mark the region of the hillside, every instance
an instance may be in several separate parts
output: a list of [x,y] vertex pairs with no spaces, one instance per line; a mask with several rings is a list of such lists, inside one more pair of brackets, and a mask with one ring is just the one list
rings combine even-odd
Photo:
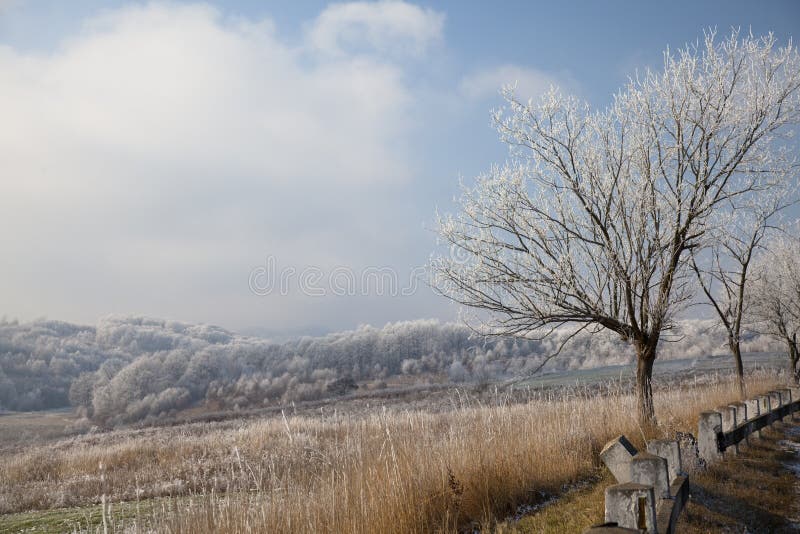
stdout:
[[[35,410],[74,406],[93,423],[107,425],[154,419],[198,403],[224,409],[277,405],[341,395],[360,387],[372,389],[403,385],[500,380],[532,373],[572,333],[564,328],[542,341],[477,336],[463,325],[427,320],[391,323],[381,327],[363,326],[357,329],[318,337],[303,337],[279,343],[259,338],[243,336],[215,326],[190,324],[153,318],[109,316],[90,327],[45,319],[28,323],[0,322],[0,410]],[[584,332],[572,338],[559,355],[547,363],[542,372],[626,363],[633,357],[628,346],[610,334]],[[662,343],[660,358],[696,358],[725,351],[724,338],[709,321],[685,321],[679,324],[671,342]],[[767,350],[770,341],[762,336],[750,336],[744,347],[748,351]]]

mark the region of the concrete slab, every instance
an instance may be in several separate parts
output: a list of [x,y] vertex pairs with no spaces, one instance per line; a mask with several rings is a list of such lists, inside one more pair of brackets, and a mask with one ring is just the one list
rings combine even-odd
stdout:
[[670,499],[670,482],[667,459],[647,452],[640,452],[631,459],[631,481],[638,484],[652,486],[654,490],[654,494],[657,499],[665,498]]
[[627,483],[608,486],[605,491],[605,521],[615,523],[620,527],[639,530],[652,534],[657,534],[656,514],[654,492],[651,486],[633,483]]
[[698,446],[699,456],[708,464],[716,462],[722,459],[722,455],[719,450],[719,446],[717,438],[717,433],[722,431],[722,415],[718,412],[710,411],[700,413],[698,424]]
[[606,444],[599,455],[601,459],[614,476],[619,483],[626,483],[631,481],[630,466],[631,459],[638,453],[637,449],[630,443],[624,435],[620,435]]
[[[759,402],[757,398],[747,399],[745,403],[747,407],[747,419],[754,419],[760,415],[760,406]],[[750,436],[754,436],[758,438],[762,437],[760,431],[756,431]]]
[[667,459],[667,464],[670,483],[679,475],[683,472],[679,443],[674,440],[653,440],[647,443],[647,452],[654,455]]

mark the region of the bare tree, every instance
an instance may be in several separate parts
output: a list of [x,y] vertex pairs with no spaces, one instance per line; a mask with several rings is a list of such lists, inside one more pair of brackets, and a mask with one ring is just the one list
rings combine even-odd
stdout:
[[740,342],[746,312],[747,294],[752,277],[750,267],[754,257],[771,230],[776,230],[775,221],[781,210],[792,204],[793,191],[789,184],[788,175],[776,174],[775,179],[776,183],[773,189],[754,196],[745,197],[742,202],[733,202],[725,213],[721,213],[713,229],[708,232],[710,237],[708,249],[702,253],[695,252],[691,258],[692,266],[707,302],[714,310],[727,335],[727,342],[734,360],[740,394],[743,398],[746,394]]
[[770,335],[782,341],[786,345],[790,374],[800,383],[800,352],[798,351],[797,336],[800,329],[800,265],[797,260],[800,255],[800,242],[794,238],[784,236],[773,240],[767,246],[768,252],[758,257],[753,266],[753,276],[752,289],[747,293],[748,315],[753,322],[753,327],[762,333]]
[[636,348],[638,415],[643,424],[654,422],[651,377],[660,337],[691,296],[690,251],[704,247],[709,218],[719,207],[738,197],[769,189],[775,171],[787,172],[788,163],[776,141],[800,116],[800,61],[793,45],[779,48],[771,35],[762,38],[731,36],[718,43],[711,31],[701,44],[665,53],[663,72],[648,72],[630,82],[605,111],[592,112],[576,99],[551,91],[537,104],[520,102],[509,87],[503,90],[508,106],[494,113],[495,123],[502,139],[511,146],[512,162],[493,168],[471,188],[463,188],[460,213],[439,219],[440,235],[454,253],[433,260],[434,284],[440,292],[475,311],[475,327],[487,333],[537,338],[565,324],[612,330]]

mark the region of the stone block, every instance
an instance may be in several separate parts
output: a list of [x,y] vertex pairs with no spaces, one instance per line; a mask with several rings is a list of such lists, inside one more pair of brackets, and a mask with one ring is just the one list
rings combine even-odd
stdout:
[[723,406],[716,408],[716,411],[720,413],[721,417],[722,425],[722,432],[728,432],[734,429],[736,425],[736,411],[735,407],[728,405],[730,406]]
[[[776,390],[768,393],[771,405],[773,410],[782,406],[788,400],[780,391]],[[778,422],[782,419],[775,414],[773,422]]]
[[704,462],[699,456],[699,452],[697,439],[694,434],[681,432],[676,432],[676,439],[679,444],[682,468],[684,472],[691,473],[703,468]]
[[[748,410],[746,402],[734,402],[729,405],[736,409],[736,419],[735,426],[740,426],[744,424],[748,419]],[[738,443],[734,450],[738,453],[739,449]],[[747,443],[747,437],[745,437],[745,443]]]
[[[747,409],[746,416],[747,414],[748,419],[756,419],[760,414],[759,400],[756,398],[752,399],[749,399],[745,401]],[[762,437],[760,431],[755,431],[752,435],[758,438]]]
[[647,452],[654,455],[667,459],[667,464],[670,484],[678,475],[683,474],[680,449],[678,442],[674,440],[654,440],[647,443]]
[[772,411],[772,400],[769,394],[763,395],[758,395],[760,414],[764,415]]
[[621,435],[607,443],[600,453],[600,458],[611,472],[619,483],[626,483],[631,481],[630,466],[631,459],[638,453],[637,449],[630,443],[624,435]]
[[626,483],[609,486],[605,491],[605,522],[615,522],[619,527],[640,530],[652,534],[657,534],[655,501],[653,487],[634,483]]
[[666,498],[670,498],[670,482],[667,461],[665,458],[645,452],[640,452],[633,457],[630,465],[632,482],[653,487],[656,499]]
[[746,413],[747,419],[753,419],[759,416],[760,413],[759,402],[757,398],[747,399],[744,403],[746,406]]
[[[781,394],[782,404],[785,405],[791,404],[795,400],[790,389],[788,388],[784,388],[777,391]],[[792,414],[787,414],[782,420],[787,423],[792,420]]]
[[[774,410],[778,408],[784,404],[784,397],[780,391],[775,390],[768,393],[771,403],[771,409]],[[781,419],[775,416],[774,421],[778,423]]]
[[[791,397],[793,403],[799,401],[800,401],[800,387],[794,386],[790,386],[789,389],[790,389]],[[792,416],[794,420],[800,418],[800,411],[795,411]]]
[[[717,411],[721,414],[722,420],[722,432],[730,432],[736,427],[737,417],[737,411],[735,407],[730,405],[717,408]],[[733,446],[725,450],[729,452],[734,455],[738,454],[738,446]]]
[[757,397],[759,401],[759,409],[761,414],[763,414],[771,411],[772,407],[771,404],[772,402],[770,396],[767,394],[763,395],[760,395]]
[[728,405],[736,409],[736,417],[735,426],[739,426],[746,422],[748,418],[748,411],[746,403],[742,402],[735,402]]
[[721,432],[722,426],[722,417],[719,412],[711,411],[700,413],[698,425],[698,448],[699,456],[709,464],[716,462],[722,459],[722,455],[719,450],[719,446],[716,433]]

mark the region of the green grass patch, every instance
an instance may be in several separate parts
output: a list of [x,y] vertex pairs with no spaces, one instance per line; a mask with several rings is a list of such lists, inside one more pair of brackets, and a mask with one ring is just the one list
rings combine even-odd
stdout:
[[559,534],[574,533],[579,534],[583,532],[589,527],[603,522],[604,516],[604,491],[607,486],[615,483],[609,472],[603,469],[599,472],[603,475],[598,481],[587,486],[568,491],[555,502],[545,506],[530,515],[523,517],[518,521],[499,524],[496,529],[496,534],[531,534],[548,533]]
[[[103,521],[103,514],[102,505],[96,505],[0,515],[0,533],[15,533],[19,532],[43,534],[57,534],[75,532],[94,532],[98,530],[102,531]],[[170,498],[160,498],[147,500],[107,504],[106,522],[109,532],[122,531],[126,525],[131,525],[134,521],[141,526],[150,517],[157,507],[161,507],[168,501],[175,501]]]

